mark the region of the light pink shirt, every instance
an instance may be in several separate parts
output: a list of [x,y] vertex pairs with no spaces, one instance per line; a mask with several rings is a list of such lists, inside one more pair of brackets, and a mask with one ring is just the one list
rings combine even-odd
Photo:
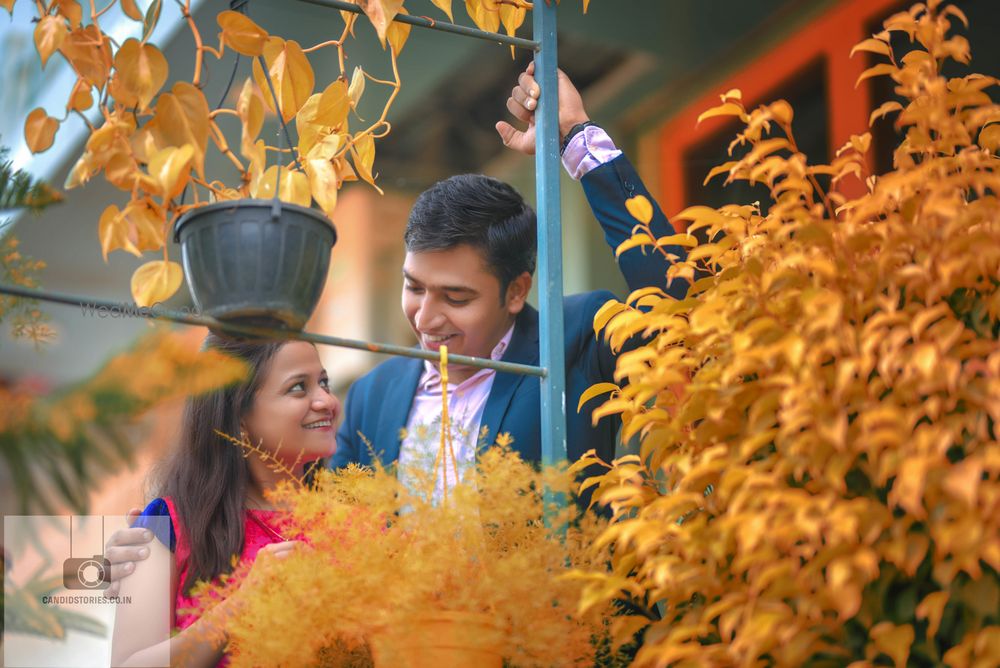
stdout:
[[[492,387],[496,372],[490,369],[482,369],[458,384],[448,382],[449,415],[452,429],[452,439],[457,467],[449,465],[445,473],[439,467],[435,480],[434,501],[440,501],[446,485],[450,489],[456,484],[455,467],[460,477],[473,465],[481,439],[483,448],[493,444],[496,434],[481,434],[481,425],[486,403]],[[425,361],[425,369],[419,380],[406,427],[406,435],[400,446],[398,470],[401,479],[412,491],[417,491],[418,481],[413,469],[429,471],[433,468],[440,444],[440,425],[442,410],[441,376],[437,364]],[[499,361],[509,346],[514,328],[513,324],[491,352],[490,358]]]
[[578,180],[591,170],[614,159],[623,153],[617,148],[605,130],[598,126],[587,126],[571,139],[564,152],[562,158],[563,166],[572,178]]

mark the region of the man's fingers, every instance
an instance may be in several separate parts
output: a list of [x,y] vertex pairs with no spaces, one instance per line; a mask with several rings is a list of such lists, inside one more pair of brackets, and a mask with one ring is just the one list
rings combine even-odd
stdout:
[[536,99],[540,96],[540,88],[532,75],[526,71],[520,74],[518,80],[518,85],[525,93],[527,95]]
[[512,125],[504,121],[501,121],[495,124],[496,129],[504,144],[509,146],[519,131],[515,129]]
[[112,598],[117,597],[120,589],[118,582],[114,581],[107,587],[103,591],[103,596],[107,598]]
[[135,562],[127,562],[123,563],[112,565],[108,574],[108,579],[117,590],[118,585],[117,583],[135,571]]
[[106,549],[104,556],[111,564],[123,564],[129,562],[141,561],[149,556],[150,550],[148,546],[143,546],[132,545],[128,546],[113,546]]
[[523,105],[516,101],[513,97],[509,97],[506,105],[509,112],[515,117],[522,121],[527,122],[533,118],[533,112],[526,109]]
[[150,530],[142,528],[130,528],[116,530],[107,541],[107,547],[119,546],[143,545],[153,541],[153,534]]
[[537,105],[537,100],[529,95],[522,86],[515,86],[512,90],[511,97],[516,102],[533,113],[533,111]]

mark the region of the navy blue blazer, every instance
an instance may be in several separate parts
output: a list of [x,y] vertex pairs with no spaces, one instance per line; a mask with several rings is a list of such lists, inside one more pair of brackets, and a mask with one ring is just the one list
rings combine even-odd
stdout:
[[[398,459],[401,429],[405,428],[424,363],[421,359],[393,358],[383,363],[355,382],[348,391],[344,418],[337,435],[338,448],[330,463],[335,468],[351,463],[371,464],[373,451],[384,465],[393,464]],[[578,414],[576,410],[581,393],[596,382],[613,382],[615,358],[608,345],[593,333],[593,318],[600,307],[615,295],[608,291],[597,291],[564,297],[564,321],[566,368],[567,454],[571,462],[592,448],[606,461],[613,459],[620,419],[616,416],[605,417],[593,426],[590,414],[606,397],[592,398]],[[514,439],[512,447],[527,461],[541,461],[540,424],[540,379],[498,371],[487,400],[481,425],[488,428],[487,443],[493,443],[498,433],[509,433]],[[636,222],[625,209],[626,199],[643,193],[653,203],[654,217],[650,225],[656,237],[674,233],[673,229],[624,155],[587,173],[582,180],[586,196],[612,250],[629,237]],[[668,263],[661,253],[632,249],[618,257],[618,264],[631,290],[656,285],[665,289]],[[502,360],[524,364],[539,365],[539,319],[537,311],[527,304],[517,317],[511,341]],[[681,299],[687,286],[677,280],[668,292]],[[683,258],[683,247],[669,247],[667,251]]]

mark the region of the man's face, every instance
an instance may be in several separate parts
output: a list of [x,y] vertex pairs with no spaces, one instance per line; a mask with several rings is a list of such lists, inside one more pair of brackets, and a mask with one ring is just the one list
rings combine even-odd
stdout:
[[[531,277],[526,272],[510,283],[504,301],[500,301],[500,281],[488,269],[482,254],[477,248],[464,244],[442,251],[406,252],[403,268],[402,308],[422,347],[435,352],[443,345],[447,345],[449,353],[489,358],[493,349],[513,323],[514,318],[522,309],[531,284]],[[459,382],[472,375],[476,369],[449,366],[451,380]]]

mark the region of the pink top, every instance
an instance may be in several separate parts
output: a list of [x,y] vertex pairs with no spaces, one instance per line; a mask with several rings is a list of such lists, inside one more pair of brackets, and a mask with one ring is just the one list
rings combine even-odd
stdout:
[[[166,496],[163,500],[167,506],[174,531],[175,541],[174,558],[178,573],[178,587],[175,603],[174,629],[182,630],[192,625],[200,617],[194,613],[179,614],[178,610],[196,608],[196,601],[192,598],[185,596],[182,590],[188,572],[191,549],[189,540],[172,499]],[[249,509],[245,511],[244,530],[244,545],[240,558],[241,563],[253,561],[261,549],[267,545],[285,541],[282,521],[278,511]],[[224,656],[216,666],[228,666],[228,657]],[[289,540],[301,537],[296,536],[287,538]]]

